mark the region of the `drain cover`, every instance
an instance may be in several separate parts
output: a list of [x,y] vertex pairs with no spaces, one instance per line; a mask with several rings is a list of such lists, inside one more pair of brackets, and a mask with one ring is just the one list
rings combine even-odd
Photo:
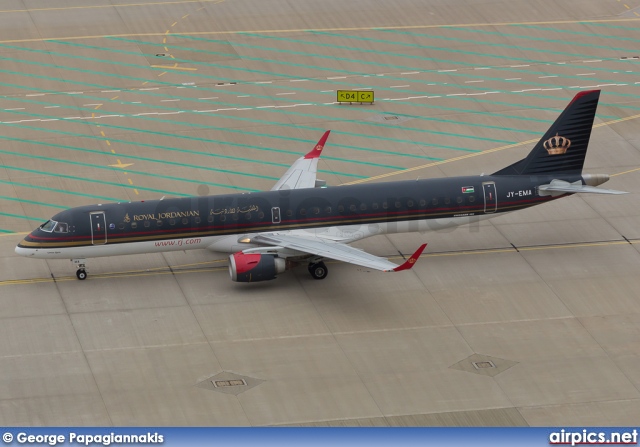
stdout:
[[451,369],[456,369],[472,373],[493,377],[510,368],[519,363],[517,362],[479,354],[474,354],[455,364],[450,366]]
[[383,114],[379,115],[375,115],[369,119],[370,121],[379,122],[390,124],[397,124],[413,119],[412,117],[392,114]]
[[262,383],[262,380],[249,377],[230,372],[222,372],[220,373],[202,380],[196,384],[196,386],[202,388],[223,393],[237,395],[250,389]]

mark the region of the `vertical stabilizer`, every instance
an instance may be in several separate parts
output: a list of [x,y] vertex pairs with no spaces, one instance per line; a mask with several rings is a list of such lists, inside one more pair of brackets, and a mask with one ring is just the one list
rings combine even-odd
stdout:
[[493,174],[496,175],[523,175],[564,174],[581,174],[583,166],[601,90],[592,90],[578,93],[525,159],[519,161]]

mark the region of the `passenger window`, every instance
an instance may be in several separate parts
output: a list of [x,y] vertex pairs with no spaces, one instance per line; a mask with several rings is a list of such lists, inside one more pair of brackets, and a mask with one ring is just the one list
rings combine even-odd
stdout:
[[136,222],[132,222],[131,224],[131,228],[134,229],[138,228],[137,227],[137,223]]
[[292,217],[293,212],[291,211],[293,210],[289,209],[286,212],[286,216],[288,217]]
[[306,209],[302,208],[299,210],[299,214],[303,216],[307,215],[306,214]]
[[361,211],[365,211],[367,208],[366,204],[362,204],[361,203],[360,208]]
[[375,201],[372,205],[372,209],[375,210],[377,210],[379,207],[378,203],[376,202]]
[[169,220],[170,225],[173,225],[171,226],[175,225],[176,222],[175,219],[170,219],[170,222]]
[[326,212],[324,213],[330,214],[332,212],[332,208],[329,206],[327,207],[326,207],[324,211]]
[[355,212],[356,210],[356,205],[352,204],[351,206],[350,204],[350,211]]
[[187,225],[189,222],[188,218],[184,218],[183,217],[182,222],[183,225]]
[[210,224],[211,223],[214,221],[214,217],[213,215],[209,215],[207,218],[207,220]]
[[150,224],[150,223],[149,221],[145,221],[144,223],[144,227],[147,228],[149,228]]
[[400,209],[402,205],[400,201],[396,201],[395,203],[395,207],[399,209],[399,207]]
[[338,212],[343,213],[344,211],[344,207],[343,205],[339,205],[338,208]]
[[448,203],[449,205],[451,201],[450,198],[446,197],[448,198],[444,198],[444,204],[448,205]]
[[421,207],[427,206],[426,205],[426,201],[425,199],[421,199],[419,203]]
[[463,198],[460,196],[459,195],[456,199],[456,202],[459,204],[463,203]]
[[437,206],[439,202],[437,198],[433,198],[431,202],[433,204],[431,205]]
[[118,227],[120,230],[124,230],[125,226],[124,223],[120,223],[119,222]]
[[221,215],[220,217],[220,221],[224,222],[226,221],[226,217],[225,215]]
[[413,200],[408,200],[407,203],[407,207],[413,207],[414,205],[414,204]]
[[157,220],[156,225],[158,226],[156,227],[161,227],[163,225],[163,221],[161,220]]
[[195,223],[198,224],[202,221],[201,220],[200,217],[195,217],[194,220]]
[[388,204],[386,201],[382,203],[382,207],[383,209],[387,209],[388,208]]
[[468,201],[470,202],[474,202],[475,200],[475,196],[471,195],[468,197]]

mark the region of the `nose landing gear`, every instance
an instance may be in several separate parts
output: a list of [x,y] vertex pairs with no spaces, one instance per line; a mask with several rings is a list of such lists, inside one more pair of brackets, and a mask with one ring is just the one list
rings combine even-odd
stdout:
[[88,277],[86,270],[85,271],[86,265],[86,260],[84,259],[73,259],[71,260],[78,268],[77,272],[76,270],[76,275],[79,280],[84,280]]

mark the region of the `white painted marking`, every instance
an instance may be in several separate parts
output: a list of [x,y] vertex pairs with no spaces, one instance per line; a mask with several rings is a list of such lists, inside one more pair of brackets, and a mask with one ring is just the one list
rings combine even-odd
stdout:
[[142,91],[146,91],[159,90],[159,88],[155,87],[157,88],[141,88],[138,90]]
[[579,76],[586,76],[595,75],[595,73],[579,73],[575,75]]
[[338,102],[330,102],[326,103],[322,103],[325,105],[329,105],[338,104]]
[[[105,91],[100,91],[103,93],[119,92],[122,90],[103,90]],[[141,90],[146,90],[144,89],[138,89]],[[148,90],[152,90],[150,89],[145,89]]]
[[245,110],[250,110],[253,108],[237,108],[238,111]]
[[271,81],[257,81],[259,82],[255,82],[255,84],[270,84],[273,82]]
[[60,119],[44,119],[40,120],[25,120],[22,122],[35,121],[47,122],[52,121],[57,121]]
[[613,83],[611,84],[602,84],[595,86],[598,87],[614,86],[615,86],[619,85],[614,83]]
[[295,79],[293,80],[288,81],[290,82],[305,82],[309,80],[307,79]]
[[599,62],[603,61],[600,59],[596,59],[598,60],[585,60],[582,62],[586,63]]
[[438,70],[438,72],[455,72],[458,70],[456,69],[447,69],[443,70]]
[[490,67],[476,67],[473,69],[478,70],[487,70],[492,68]]
[[546,89],[541,89],[541,91],[549,91],[560,90],[563,88],[550,88]]
[[217,111],[229,111],[236,110],[236,108],[222,108],[220,109],[215,110]]
[[213,110],[194,110],[194,112],[199,113],[212,113],[217,111],[217,109],[215,110],[211,109]]
[[548,78],[555,78],[559,76],[555,75],[549,75],[547,76],[540,76],[539,79]]
[[[114,115],[103,115],[96,117],[99,118],[103,118],[116,117],[120,117],[123,115],[112,114]],[[73,119],[71,118],[63,118],[66,119]]]
[[485,94],[497,94],[502,92],[496,91],[488,91],[490,92],[485,92]]
[[423,96],[415,96],[409,97],[406,99],[416,99],[429,98],[428,94]]
[[243,95],[239,96],[236,97],[240,98],[243,98],[250,97],[250,95]]
[[83,104],[83,107],[90,106],[100,106],[103,104],[101,103],[94,103],[92,104]]
[[[65,117],[62,119],[67,120],[71,120],[80,119],[80,117],[78,116],[74,117]],[[119,115],[113,115],[116,116],[121,116]]]
[[27,94],[24,96],[29,97],[44,96],[44,93],[40,93],[36,94]]
[[465,96],[468,94],[464,93],[459,93],[455,94],[449,94],[445,95],[448,97],[453,96]]
[[20,110],[25,110],[25,108],[8,108],[3,110],[7,111]]
[[58,108],[61,106],[46,106],[43,108],[48,109],[54,108]]
[[153,115],[157,115],[157,112],[149,112],[145,113],[140,113],[133,116],[140,116]]
[[531,65],[527,64],[522,64],[520,65],[515,65],[509,66],[512,68],[527,67]]
[[439,98],[442,96],[438,95],[436,96],[429,96],[429,98]]
[[409,85],[399,85],[395,86],[390,86],[390,88],[402,88],[409,87]]
[[141,101],[134,101],[132,102],[130,103],[132,104],[141,104]]
[[201,98],[197,98],[200,100],[218,99],[218,97],[203,97]]
[[285,106],[278,106],[274,108],[288,108],[295,107],[295,105],[287,105]]
[[293,95],[297,93],[294,92],[289,92],[285,93],[277,93],[276,95],[280,96],[283,95]]
[[255,108],[257,109],[269,108],[273,108],[276,106],[270,105],[268,106],[259,106]]
[[465,81],[465,83],[480,83],[485,81],[483,80],[473,80],[469,81]]
[[67,92],[67,94],[72,95],[84,94],[82,93],[84,92]]
[[26,120],[8,121],[2,123],[7,124],[26,122],[47,121],[56,121],[60,119],[55,118],[57,119],[40,120],[42,119],[32,119]]
[[391,98],[387,100],[392,101],[408,100],[408,98]]
[[335,76],[333,77],[327,77],[328,80],[340,79],[344,79],[347,77],[345,76]]
[[516,80],[520,80],[523,78],[507,78],[504,80],[509,81]]
[[159,112],[158,115],[171,115],[176,114],[183,113],[183,111],[175,111],[173,112]]
[[192,86],[196,84],[193,82],[185,82],[187,83],[182,83],[182,85],[187,86]]
[[400,74],[402,75],[409,75],[418,74],[421,72],[417,71],[413,71],[415,72],[404,72]]
[[321,93],[325,93],[334,92],[334,90],[323,90],[325,91],[321,91]]
[[159,102],[176,102],[181,100],[179,99],[164,99]]

